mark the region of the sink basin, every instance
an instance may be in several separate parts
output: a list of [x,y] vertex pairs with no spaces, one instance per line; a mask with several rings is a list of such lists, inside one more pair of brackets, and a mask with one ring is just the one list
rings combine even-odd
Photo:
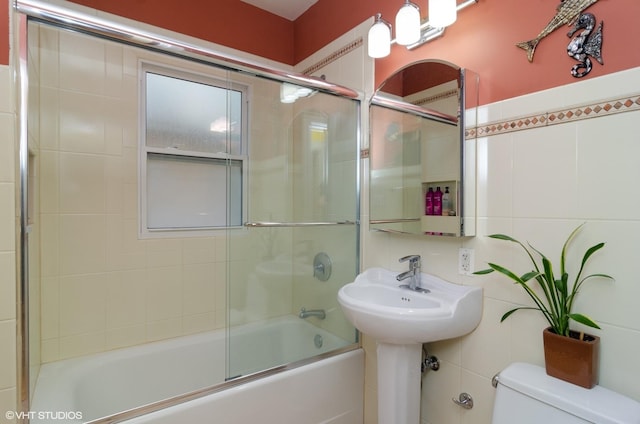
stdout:
[[456,285],[429,274],[420,274],[420,287],[430,291],[425,293],[400,287],[401,283],[396,280],[397,273],[381,268],[370,268],[357,276],[354,282],[345,285],[338,291],[338,300],[346,316],[358,330],[376,339],[378,390],[378,424],[418,424],[420,420],[420,406],[422,343],[458,337],[468,333],[474,329],[480,321],[482,310],[482,288]]
[[429,274],[422,273],[420,287],[428,289],[429,293],[423,293],[399,287],[401,283],[396,280],[397,273],[381,268],[370,268],[357,276],[355,281],[344,286],[339,290],[338,300],[346,316],[357,329],[381,342],[396,344],[410,344],[423,343],[458,337],[468,333],[474,329],[480,321],[482,310],[482,289],[478,287],[463,286],[451,283]]

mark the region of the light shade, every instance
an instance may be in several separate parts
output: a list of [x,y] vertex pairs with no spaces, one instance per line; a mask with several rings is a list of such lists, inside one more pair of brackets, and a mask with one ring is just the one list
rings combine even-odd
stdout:
[[295,85],[283,82],[280,88],[280,95],[282,103],[293,103],[298,99],[297,92],[297,88]]
[[406,0],[405,4],[400,8],[396,16],[395,24],[396,42],[401,45],[407,45],[415,43],[419,40],[421,31],[420,28],[420,14],[419,7],[409,0]]
[[310,96],[314,93],[312,89],[285,82],[283,82],[280,87],[280,91],[281,103],[294,103],[297,99]]
[[368,55],[373,58],[382,58],[390,54],[391,29],[389,24],[381,18],[381,14],[377,14],[374,23],[368,33]]
[[457,17],[457,5],[456,0],[429,0],[428,7],[428,15],[429,25],[437,28],[449,26],[454,23]]

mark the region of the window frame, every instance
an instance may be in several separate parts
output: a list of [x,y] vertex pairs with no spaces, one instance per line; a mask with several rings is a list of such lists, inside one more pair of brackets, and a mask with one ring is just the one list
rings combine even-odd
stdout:
[[[138,68],[139,82],[139,105],[138,168],[138,229],[139,237],[143,239],[150,238],[201,237],[219,235],[221,231],[244,228],[243,224],[246,220],[247,215],[248,169],[248,136],[249,132],[248,113],[251,91],[249,85],[241,83],[204,73],[163,64],[140,60]],[[164,148],[147,146],[147,117],[146,113],[147,73],[151,73],[159,75],[241,92],[241,127],[240,154],[220,153],[212,153],[178,149],[171,147]],[[148,224],[147,183],[147,161],[149,156],[154,154],[170,157],[177,157],[218,160],[229,160],[241,163],[241,208],[240,225],[228,226],[155,228],[149,228]],[[229,211],[228,195],[224,198]]]

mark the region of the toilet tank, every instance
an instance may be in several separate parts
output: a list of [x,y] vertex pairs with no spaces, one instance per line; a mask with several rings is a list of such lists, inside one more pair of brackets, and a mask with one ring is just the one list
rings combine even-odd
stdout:
[[586,423],[609,424],[640,424],[640,403],[600,386],[589,389],[583,388],[546,375],[544,368],[530,364],[513,363],[499,374],[492,424],[582,424]]

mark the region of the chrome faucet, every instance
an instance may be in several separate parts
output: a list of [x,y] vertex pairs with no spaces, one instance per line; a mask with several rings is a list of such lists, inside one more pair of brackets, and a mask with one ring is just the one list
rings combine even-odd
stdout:
[[409,278],[408,284],[404,284],[399,287],[407,288],[411,290],[426,293],[430,290],[420,287],[421,275],[421,257],[418,255],[409,255],[399,259],[399,262],[409,261],[409,270],[404,272],[396,276],[397,281],[401,281]]
[[302,307],[298,316],[302,319],[305,319],[309,317],[316,317],[322,320],[326,318],[326,313],[324,309],[306,310],[306,308]]

